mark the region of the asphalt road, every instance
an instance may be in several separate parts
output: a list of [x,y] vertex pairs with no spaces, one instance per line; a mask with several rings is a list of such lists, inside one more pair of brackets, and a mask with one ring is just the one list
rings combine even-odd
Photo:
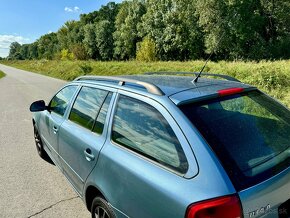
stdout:
[[29,218],[31,217],[36,218],[43,217],[47,218],[76,217],[90,217],[90,213],[86,209],[82,201],[76,194],[57,167],[54,166],[40,159],[35,148],[31,118],[29,107],[33,101],[43,99],[47,102],[51,97],[66,81],[59,80],[1,65],[0,70],[6,73],[6,77],[0,79],[0,217],[6,218],[11,217]]

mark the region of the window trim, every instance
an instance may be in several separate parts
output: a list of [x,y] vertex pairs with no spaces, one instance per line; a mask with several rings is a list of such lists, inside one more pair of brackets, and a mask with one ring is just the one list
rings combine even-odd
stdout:
[[[123,90],[118,90],[117,95],[114,101],[114,105],[112,109],[109,127],[108,132],[109,130],[108,139],[111,144],[136,156],[147,161],[148,162],[168,171],[182,177],[189,179],[198,174],[196,159],[195,158],[191,148],[187,140],[179,126],[176,122],[174,118],[166,108],[160,103],[154,99],[140,94],[138,94]],[[112,138],[113,123],[117,108],[118,101],[121,95],[123,96],[132,98],[143,102],[150,105],[158,111],[164,118],[168,123],[172,129],[176,136],[178,140],[185,157],[185,159],[188,165],[186,173],[181,173],[178,171],[166,166],[166,165],[157,162],[152,159],[145,156],[116,142],[113,141]]]
[[[113,94],[115,93],[109,91],[108,92],[103,102],[102,103],[100,108],[97,114],[95,119],[94,120],[93,127],[92,125],[91,132],[92,132],[96,134],[97,135],[102,135],[104,131],[106,123],[107,117],[109,112],[110,106],[112,103]],[[107,113],[105,119],[105,121],[102,133],[101,134],[94,132],[94,130],[97,120],[104,105],[104,104],[109,96],[110,96],[111,93],[111,98],[108,106]]]

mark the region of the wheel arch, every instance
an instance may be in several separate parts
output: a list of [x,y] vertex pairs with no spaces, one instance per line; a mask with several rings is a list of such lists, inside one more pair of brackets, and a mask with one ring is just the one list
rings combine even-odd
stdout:
[[91,211],[91,209],[92,203],[94,198],[98,196],[103,198],[103,199],[107,201],[107,200],[101,191],[96,187],[92,185],[91,185],[87,187],[85,194],[85,198],[86,206],[89,211]]

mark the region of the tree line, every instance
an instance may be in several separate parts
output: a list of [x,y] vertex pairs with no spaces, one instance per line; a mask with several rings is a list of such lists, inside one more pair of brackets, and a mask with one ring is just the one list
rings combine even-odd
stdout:
[[206,58],[212,53],[212,60],[219,60],[225,59],[229,60],[242,59],[252,60],[269,59],[290,59],[290,1],[280,0],[228,0],[224,1],[218,0],[130,0],[118,4],[111,2],[90,14],[81,14],[78,21],[73,20],[67,22],[56,32],[43,35],[33,43],[21,45],[15,41],[11,44],[8,59],[41,59],[84,60],[91,59],[104,61],[115,60],[130,60],[134,59],[146,61],[163,60],[190,60]]

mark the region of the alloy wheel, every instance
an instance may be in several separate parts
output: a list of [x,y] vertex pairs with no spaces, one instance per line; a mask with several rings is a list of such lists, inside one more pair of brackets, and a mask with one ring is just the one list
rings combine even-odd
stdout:
[[95,210],[95,217],[98,218],[110,218],[109,214],[108,213],[103,207],[99,206],[97,206]]

